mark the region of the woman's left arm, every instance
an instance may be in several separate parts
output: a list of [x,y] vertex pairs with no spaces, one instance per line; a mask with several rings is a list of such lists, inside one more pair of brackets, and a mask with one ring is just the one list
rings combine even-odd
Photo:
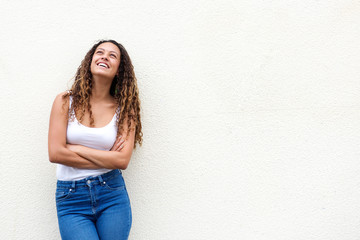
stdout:
[[[130,161],[134,145],[135,134],[135,130],[133,129],[129,132],[129,136],[125,139],[123,145],[125,146],[120,150],[115,150],[111,151],[99,150],[87,147],[81,145],[77,145],[67,144],[67,148],[81,156],[104,168],[113,169],[122,169],[122,170],[126,169]],[[121,134],[124,138],[127,134],[127,129]],[[132,120],[132,126],[134,126],[134,122]],[[116,140],[115,144],[118,142]]]

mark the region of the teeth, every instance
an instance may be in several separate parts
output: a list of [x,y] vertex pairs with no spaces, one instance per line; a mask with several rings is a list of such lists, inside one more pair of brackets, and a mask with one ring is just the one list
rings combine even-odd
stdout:
[[98,66],[101,66],[107,68],[107,65],[103,63],[99,63]]

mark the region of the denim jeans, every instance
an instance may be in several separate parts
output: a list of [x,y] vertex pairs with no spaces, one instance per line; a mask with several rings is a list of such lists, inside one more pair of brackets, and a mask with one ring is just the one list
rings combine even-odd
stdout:
[[89,177],[85,179],[76,181],[57,181],[56,200],[57,213],[60,233],[63,240],[124,240],[128,238],[132,222],[132,215],[130,202],[123,177],[120,170],[114,170],[96,177]]

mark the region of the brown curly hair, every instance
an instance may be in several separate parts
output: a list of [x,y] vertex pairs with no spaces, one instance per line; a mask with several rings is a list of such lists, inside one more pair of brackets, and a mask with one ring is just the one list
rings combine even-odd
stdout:
[[[64,105],[66,104],[69,96],[72,96],[72,102],[68,116],[72,120],[75,116],[75,112],[79,122],[83,122],[84,115],[87,109],[90,116],[90,126],[94,127],[94,119],[92,113],[90,101],[93,86],[92,75],[90,68],[92,59],[95,51],[100,44],[107,42],[112,43],[118,47],[120,51],[120,64],[117,73],[112,82],[110,89],[110,95],[114,97],[118,107],[116,113],[117,123],[118,129],[117,136],[121,135],[124,130],[124,122],[127,117],[127,126],[130,131],[127,131],[127,137],[131,131],[135,129],[134,149],[137,143],[142,146],[142,128],[140,114],[140,104],[139,93],[137,85],[137,80],[135,76],[134,69],[130,58],[125,48],[120,44],[114,40],[100,40],[88,51],[77,70],[71,90],[63,95]],[[131,120],[134,120],[135,126],[131,126]]]

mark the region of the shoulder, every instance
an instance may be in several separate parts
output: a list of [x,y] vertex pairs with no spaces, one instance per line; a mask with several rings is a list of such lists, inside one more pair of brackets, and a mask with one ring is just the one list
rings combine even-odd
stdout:
[[56,95],[54,102],[55,101],[61,101],[59,102],[66,100],[64,99],[68,99],[69,93],[68,91],[63,91],[65,92],[62,92]]
[[69,105],[68,103],[69,97],[70,96],[68,91],[66,91],[58,94],[55,98],[53,104],[53,109],[61,110],[64,111],[68,111]]

